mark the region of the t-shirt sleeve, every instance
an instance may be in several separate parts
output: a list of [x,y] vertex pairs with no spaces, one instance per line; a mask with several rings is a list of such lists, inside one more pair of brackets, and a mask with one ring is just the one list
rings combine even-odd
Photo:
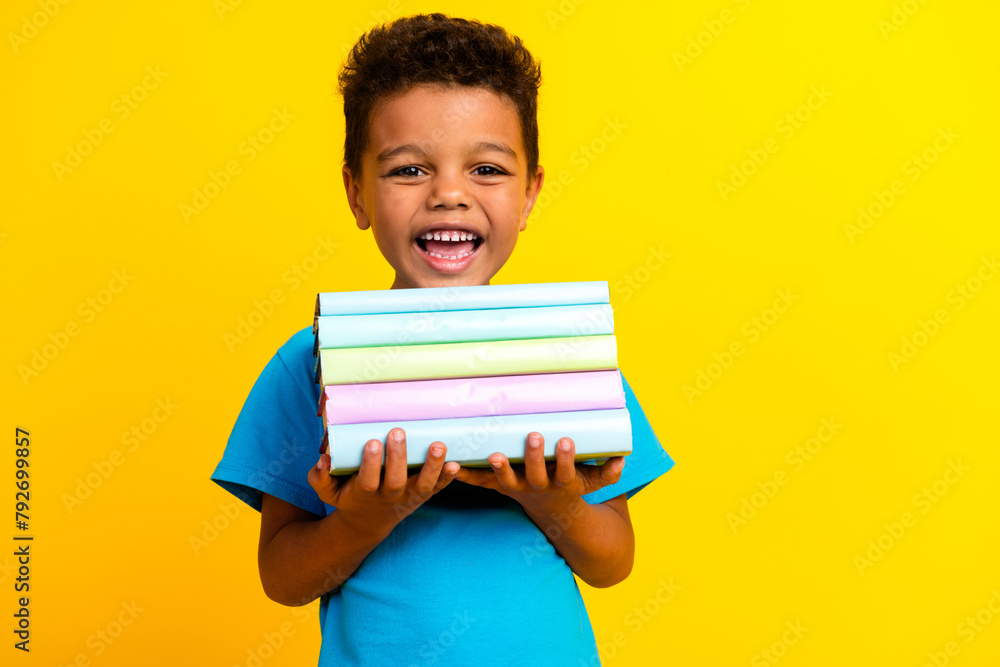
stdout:
[[263,493],[267,493],[320,516],[326,516],[325,506],[307,482],[308,472],[319,458],[319,449],[323,435],[322,423],[318,415],[318,391],[311,376],[312,348],[311,328],[307,328],[294,335],[275,355],[260,374],[242,408],[231,433],[222,458],[210,479],[260,512]]
[[630,415],[632,434],[632,453],[624,458],[625,464],[619,481],[582,497],[592,504],[600,503],[625,493],[629,499],[648,484],[669,470],[675,464],[660,444],[649,422],[624,376],[621,377],[626,400],[626,406]]

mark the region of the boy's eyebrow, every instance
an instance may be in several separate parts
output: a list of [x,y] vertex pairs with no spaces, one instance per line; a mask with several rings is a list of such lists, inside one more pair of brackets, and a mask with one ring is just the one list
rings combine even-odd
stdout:
[[515,150],[505,144],[500,144],[484,141],[483,142],[479,142],[473,146],[473,152],[480,152],[493,151],[502,153],[515,160],[517,159],[517,154]]
[[[388,148],[379,153],[376,158],[377,164],[381,164],[390,160],[399,155],[407,153],[414,153],[420,155],[425,155],[425,151],[415,144],[404,144],[392,148]],[[517,159],[517,155],[516,151],[507,145],[486,141],[482,141],[472,145],[472,152],[487,152],[491,151],[501,153],[515,160]]]
[[392,148],[388,148],[382,151],[376,158],[377,163],[380,164],[390,160],[398,155],[410,152],[423,155],[424,151],[414,144],[405,144]]

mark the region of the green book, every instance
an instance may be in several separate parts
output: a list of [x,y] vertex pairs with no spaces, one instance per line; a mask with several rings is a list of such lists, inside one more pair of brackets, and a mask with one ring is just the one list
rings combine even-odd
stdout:
[[617,348],[615,335],[585,336],[458,343],[331,349],[320,349],[317,362],[317,380],[322,385],[369,383],[439,378],[495,376],[594,370],[612,370],[617,368]]

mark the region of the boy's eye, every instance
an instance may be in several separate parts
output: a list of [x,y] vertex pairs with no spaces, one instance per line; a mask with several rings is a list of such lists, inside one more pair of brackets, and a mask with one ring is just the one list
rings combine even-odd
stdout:
[[478,167],[473,171],[477,175],[484,176],[488,176],[501,175],[507,173],[495,166],[491,165],[483,165]]
[[395,175],[407,177],[414,177],[422,175],[423,171],[419,167],[411,165],[405,165],[407,166],[400,167],[390,172],[390,175]]

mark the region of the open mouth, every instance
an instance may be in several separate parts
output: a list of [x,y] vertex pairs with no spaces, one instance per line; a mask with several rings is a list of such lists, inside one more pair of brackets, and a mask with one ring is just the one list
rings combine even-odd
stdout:
[[433,257],[448,260],[457,260],[465,258],[475,253],[483,245],[483,239],[473,232],[465,230],[456,230],[432,230],[415,239],[416,245],[425,253]]

